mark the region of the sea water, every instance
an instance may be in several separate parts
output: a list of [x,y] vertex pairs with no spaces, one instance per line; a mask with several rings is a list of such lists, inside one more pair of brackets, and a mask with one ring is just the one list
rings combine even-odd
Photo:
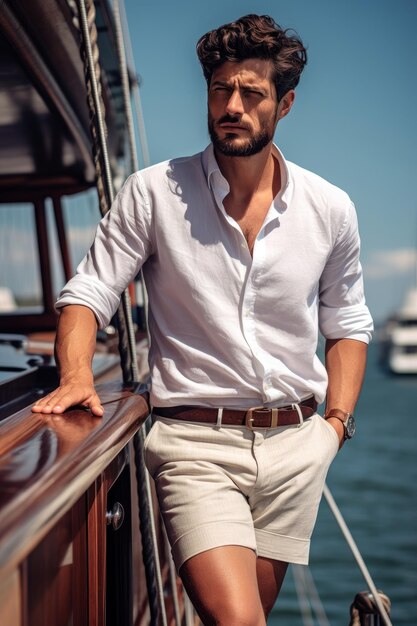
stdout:
[[[391,618],[394,626],[417,626],[417,376],[395,377],[385,372],[378,363],[378,344],[370,345],[367,372],[363,390],[355,412],[357,433],[338,454],[329,472],[327,483],[346,521],[377,587],[389,596],[392,603]],[[312,540],[310,569],[331,626],[349,626],[349,606],[357,592],[368,588],[327,504],[323,498]],[[302,619],[292,574],[289,570],[276,606],[268,622],[269,626],[315,626],[321,622]]]

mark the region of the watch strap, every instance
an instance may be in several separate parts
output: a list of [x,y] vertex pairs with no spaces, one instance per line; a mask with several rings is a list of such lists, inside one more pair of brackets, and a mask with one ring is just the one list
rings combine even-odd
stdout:
[[[350,439],[353,435],[355,431],[355,425],[354,418],[353,414],[338,408],[333,408],[326,412],[324,416],[326,420],[332,417],[338,419],[343,423],[344,429],[344,439]],[[351,426],[353,426],[353,431],[351,432]]]
[[348,420],[351,415],[353,418],[353,414],[347,411],[341,410],[343,409],[333,408],[326,412],[324,416],[324,419],[329,419],[327,418],[333,417],[337,418],[344,423]]

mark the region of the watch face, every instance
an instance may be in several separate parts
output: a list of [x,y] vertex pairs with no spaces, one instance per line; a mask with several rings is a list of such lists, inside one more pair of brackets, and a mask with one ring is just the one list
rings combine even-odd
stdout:
[[355,421],[353,415],[350,415],[345,423],[346,433],[347,438],[352,438],[355,433],[356,428]]

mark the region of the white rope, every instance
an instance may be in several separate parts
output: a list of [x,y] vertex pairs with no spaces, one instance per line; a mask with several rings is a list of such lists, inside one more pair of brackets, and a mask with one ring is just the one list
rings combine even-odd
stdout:
[[314,626],[314,622],[313,617],[308,599],[306,593],[303,582],[303,576],[301,571],[300,566],[292,564],[292,570],[298,599],[303,626]]
[[309,594],[311,605],[318,621],[320,626],[330,626],[329,622],[315,584],[311,571],[307,566],[297,566],[301,569],[304,580],[305,587]]
[[350,548],[361,572],[375,600],[379,612],[386,626],[392,626],[392,623],[386,611],[379,594],[359,550],[341,513],[327,485],[324,486],[324,495],[331,510],[344,536],[346,541]]

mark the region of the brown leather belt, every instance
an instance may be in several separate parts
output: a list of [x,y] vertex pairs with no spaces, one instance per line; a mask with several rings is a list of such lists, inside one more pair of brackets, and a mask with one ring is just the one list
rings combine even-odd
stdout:
[[[224,409],[221,413],[221,425],[247,426],[249,428],[272,428],[280,426],[297,425],[302,421],[300,417],[299,409],[304,420],[309,418],[317,411],[317,403],[313,397],[299,403],[277,408],[256,407],[245,410]],[[153,413],[157,416],[200,423],[215,424],[219,422],[219,410],[214,408],[209,408],[194,406],[177,406],[175,407],[153,407]]]

